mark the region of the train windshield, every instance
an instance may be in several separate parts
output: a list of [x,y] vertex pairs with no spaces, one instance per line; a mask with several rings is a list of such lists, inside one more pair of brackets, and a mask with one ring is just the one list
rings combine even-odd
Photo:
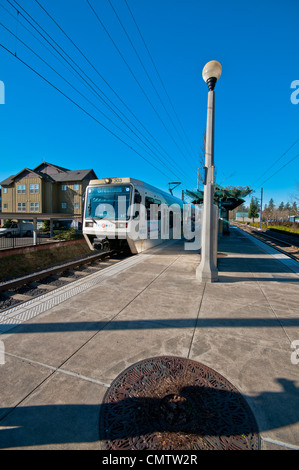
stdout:
[[130,204],[131,194],[131,188],[130,184],[125,186],[99,186],[88,189],[86,205],[86,218],[91,218],[123,220],[129,219],[128,210]]

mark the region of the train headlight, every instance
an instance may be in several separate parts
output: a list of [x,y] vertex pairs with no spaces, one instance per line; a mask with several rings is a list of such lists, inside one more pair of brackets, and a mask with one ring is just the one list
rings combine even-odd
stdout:
[[85,227],[93,227],[93,222],[85,222]]
[[124,228],[126,229],[128,225],[126,222],[116,222],[115,227],[119,229],[122,229],[120,228],[124,229]]

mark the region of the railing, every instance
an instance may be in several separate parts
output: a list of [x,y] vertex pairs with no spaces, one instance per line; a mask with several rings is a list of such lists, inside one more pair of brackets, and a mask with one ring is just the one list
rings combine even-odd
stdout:
[[[12,235],[7,237],[5,236],[1,236],[0,239],[0,250],[16,248],[27,246],[33,246],[34,242],[33,240],[33,236],[24,236],[22,237],[11,234]],[[40,243],[46,242],[47,238],[45,238],[45,235],[38,232],[37,235],[36,240],[36,244],[42,244]]]

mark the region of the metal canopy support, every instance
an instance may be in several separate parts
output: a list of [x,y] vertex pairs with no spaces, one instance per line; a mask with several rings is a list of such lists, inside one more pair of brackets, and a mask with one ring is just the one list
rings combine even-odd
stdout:
[[37,245],[37,217],[33,217],[33,245]]
[[50,220],[50,237],[54,236],[53,235],[53,223],[54,221],[51,217]]

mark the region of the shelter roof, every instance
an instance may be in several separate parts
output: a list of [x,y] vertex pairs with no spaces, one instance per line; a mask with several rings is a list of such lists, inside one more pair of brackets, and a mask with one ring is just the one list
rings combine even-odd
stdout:
[[[243,198],[253,191],[248,187],[233,187],[223,188],[218,185],[215,187],[214,198],[214,203],[219,206],[226,208],[228,210],[232,210],[240,205],[245,202]],[[186,190],[185,192],[188,196],[192,198],[192,203],[197,204],[203,204],[204,192],[203,190]]]

